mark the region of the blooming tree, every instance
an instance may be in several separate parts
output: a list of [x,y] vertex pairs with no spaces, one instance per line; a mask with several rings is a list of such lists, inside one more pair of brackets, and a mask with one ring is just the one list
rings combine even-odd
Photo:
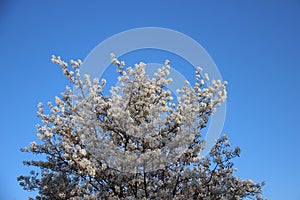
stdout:
[[172,80],[168,77],[170,68],[168,59],[151,78],[146,72],[144,63],[135,64],[135,68],[127,67],[112,54],[112,61],[116,66],[119,84],[111,89],[108,95],[103,91],[107,81],[95,79],[91,80],[89,75],[80,76],[79,68],[81,61],[71,61],[71,67],[59,57],[53,56],[52,61],[60,65],[64,75],[73,87],[67,86],[61,97],[55,97],[55,104],[49,101],[47,109],[39,102],[37,114],[42,122],[37,128],[39,142],[32,142],[28,148],[23,148],[22,151],[44,156],[42,160],[23,161],[25,165],[36,167],[40,170],[30,172],[29,176],[19,176],[18,180],[24,189],[30,191],[35,190],[39,192],[35,199],[200,199],[206,200],[213,199],[241,199],[246,198],[261,199],[262,188],[263,184],[255,183],[251,179],[243,180],[234,175],[232,159],[240,155],[240,151],[238,147],[231,149],[227,136],[219,137],[208,156],[202,156],[201,151],[204,147],[204,141],[201,137],[201,131],[207,124],[209,118],[226,98],[226,87],[227,83],[216,80],[209,81],[208,75],[201,76],[201,68],[197,68],[194,86],[187,82],[173,94],[167,87]]

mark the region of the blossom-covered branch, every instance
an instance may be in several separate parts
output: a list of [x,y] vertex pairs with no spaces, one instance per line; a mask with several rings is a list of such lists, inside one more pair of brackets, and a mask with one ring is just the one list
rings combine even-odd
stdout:
[[119,84],[111,88],[109,94],[105,94],[103,90],[107,81],[95,79],[91,80],[89,74],[81,75],[79,69],[82,62],[71,60],[71,67],[59,57],[52,56],[52,61],[60,66],[65,77],[69,80],[72,87],[67,86],[66,91],[55,97],[55,103],[48,102],[46,110],[42,103],[38,104],[37,116],[41,119],[41,124],[37,126],[37,132],[38,142],[32,142],[29,147],[23,148],[22,151],[46,156],[44,160],[23,161],[25,165],[34,166],[40,169],[33,171],[27,176],[18,177],[21,186],[26,190],[38,190],[37,199],[188,199],[239,199],[250,197],[261,199],[262,188],[263,184],[257,184],[250,180],[242,180],[234,175],[232,159],[240,155],[240,149],[236,148],[232,150],[226,136],[221,137],[216,143],[208,156],[202,156],[201,151],[204,147],[201,130],[207,125],[209,118],[227,98],[226,89],[227,83],[216,80],[209,81],[207,73],[202,76],[202,69],[198,67],[196,73],[195,84],[191,85],[188,81],[173,94],[167,87],[173,80],[169,78],[170,70],[170,61],[166,60],[164,64],[152,77],[145,72],[146,64],[142,63],[136,64],[134,68],[126,67],[125,63],[112,54],[111,59],[116,66]]

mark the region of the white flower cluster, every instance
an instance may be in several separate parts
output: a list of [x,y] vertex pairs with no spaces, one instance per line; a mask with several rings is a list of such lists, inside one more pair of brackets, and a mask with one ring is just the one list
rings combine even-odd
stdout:
[[134,68],[126,67],[124,62],[119,61],[115,55],[111,54],[112,61],[116,66],[120,84],[110,89],[110,95],[103,94],[103,88],[106,84],[105,80],[91,79],[89,75],[81,76],[79,69],[82,61],[71,61],[72,69],[68,69],[68,64],[59,57],[52,56],[52,61],[60,65],[65,76],[78,92],[73,92],[70,87],[66,87],[66,91],[54,99],[55,104],[48,103],[49,110],[48,115],[41,102],[38,106],[37,116],[41,118],[42,123],[37,128],[39,142],[32,142],[29,149],[24,147],[23,151],[46,155],[46,161],[25,161],[24,164],[41,168],[41,174],[33,172],[28,176],[20,176],[18,179],[25,190],[38,190],[39,194],[35,199],[208,199],[240,199],[248,197],[255,197],[260,200],[262,184],[256,184],[250,180],[242,180],[234,176],[233,164],[230,159],[240,155],[240,148],[230,150],[227,138],[223,137],[218,140],[208,157],[201,157],[200,152],[204,145],[204,141],[201,137],[201,131],[206,125],[209,118],[227,97],[226,90],[227,82],[223,83],[219,80],[211,80],[207,74],[201,75],[202,69],[198,68],[196,72],[196,83],[192,86],[188,81],[178,90],[176,95],[166,88],[173,80],[168,77],[170,73],[170,61],[166,60],[164,65],[151,78],[146,72],[144,63],[136,64]]

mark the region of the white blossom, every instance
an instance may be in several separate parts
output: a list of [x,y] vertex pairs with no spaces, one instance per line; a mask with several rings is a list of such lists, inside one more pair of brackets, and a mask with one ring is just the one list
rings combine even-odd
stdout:
[[110,88],[110,94],[104,94],[103,89],[106,85],[106,80],[95,79],[91,82],[89,74],[81,76],[80,71],[81,60],[70,60],[71,67],[59,57],[52,56],[52,61],[60,66],[63,73],[73,88],[77,88],[80,92],[74,92],[68,85],[60,97],[55,96],[55,106],[50,102],[46,105],[50,108],[44,110],[42,102],[38,104],[37,116],[41,119],[41,124],[37,126],[37,136],[40,140],[39,144],[31,141],[29,148],[23,148],[22,151],[44,155],[46,159],[39,161],[25,161],[24,164],[41,168],[40,172],[32,171],[29,176],[21,176],[17,178],[25,190],[37,190],[39,193],[36,199],[207,199],[243,199],[249,197],[261,199],[262,188],[263,184],[256,184],[251,179],[242,180],[234,175],[232,159],[239,156],[241,151],[238,147],[232,150],[226,135],[219,138],[208,156],[202,156],[201,152],[205,142],[202,137],[202,132],[209,120],[216,110],[227,98],[226,83],[219,80],[213,80],[206,86],[204,80],[209,81],[208,74],[201,75],[202,70],[199,66],[196,71],[196,83],[193,85],[188,81],[173,94],[166,88],[173,80],[167,77],[170,73],[170,61],[166,60],[163,66],[159,68],[152,78],[145,71],[146,64],[141,62],[133,68],[125,67],[125,62],[119,61],[115,55],[111,53],[111,59],[119,76],[120,85]]

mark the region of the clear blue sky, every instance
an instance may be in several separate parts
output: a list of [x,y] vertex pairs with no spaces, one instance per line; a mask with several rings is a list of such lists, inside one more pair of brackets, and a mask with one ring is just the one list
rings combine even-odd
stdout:
[[26,146],[36,137],[35,124],[39,122],[35,115],[37,102],[41,101],[45,103],[51,100],[62,91],[67,83],[64,79],[59,68],[49,61],[52,54],[60,55],[67,59],[76,58],[84,59],[97,44],[116,33],[138,27],[153,26],[169,28],[179,31],[193,38],[207,50],[217,65],[224,79],[229,81],[227,114],[224,131],[228,134],[233,145],[239,145],[243,151],[241,157],[235,160],[239,175],[243,178],[251,178],[256,181],[267,181],[263,193],[272,200],[300,200],[300,127],[300,105],[300,1],[295,0],[279,1],[208,1],[159,1],[108,1],[104,2],[86,1],[2,1],[0,3],[0,62],[1,72],[0,85],[1,89],[0,110],[1,134],[0,199],[26,199],[28,193],[23,191],[16,181],[17,176],[28,172],[29,168],[22,166],[22,160],[31,158],[30,156],[19,152],[19,148]]

